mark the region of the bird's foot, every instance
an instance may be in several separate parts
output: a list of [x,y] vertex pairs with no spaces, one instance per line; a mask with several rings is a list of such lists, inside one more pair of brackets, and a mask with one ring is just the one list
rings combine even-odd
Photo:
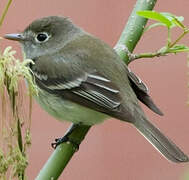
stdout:
[[56,147],[61,144],[66,142],[67,143],[71,143],[75,148],[77,152],[79,149],[79,144],[77,142],[70,138],[70,136],[73,132],[78,126],[80,124],[72,124],[71,126],[63,137],[55,139],[55,143],[54,141],[51,145],[54,149],[58,148]]
[[76,142],[70,139],[69,138],[66,134],[65,136],[64,136],[60,138],[56,138],[55,140],[56,141],[51,144],[51,145],[55,150],[57,147],[57,146],[63,143],[71,143],[74,147],[76,150],[77,152],[79,149],[79,144]]

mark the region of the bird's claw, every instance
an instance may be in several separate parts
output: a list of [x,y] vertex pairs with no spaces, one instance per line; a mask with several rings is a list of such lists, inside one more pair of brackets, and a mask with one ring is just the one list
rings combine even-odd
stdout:
[[71,143],[74,147],[76,150],[77,152],[79,149],[79,144],[76,142],[72,140],[70,140],[68,136],[63,136],[65,137],[57,138],[56,137],[55,142],[51,143],[52,148],[56,149],[58,145],[59,145],[66,142],[69,143]]

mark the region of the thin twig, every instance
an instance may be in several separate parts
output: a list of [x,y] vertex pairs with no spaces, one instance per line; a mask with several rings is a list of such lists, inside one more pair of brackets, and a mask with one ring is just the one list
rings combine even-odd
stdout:
[[12,2],[12,0],[9,0],[4,10],[0,19],[0,27],[1,27],[5,17]]

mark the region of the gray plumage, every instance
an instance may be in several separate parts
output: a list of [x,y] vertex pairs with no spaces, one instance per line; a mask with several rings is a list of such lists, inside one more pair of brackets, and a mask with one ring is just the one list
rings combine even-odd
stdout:
[[168,159],[174,162],[185,162],[189,161],[188,157],[170,140],[166,137],[153,125],[147,119],[138,103],[139,100],[149,107],[153,111],[160,115],[164,114],[160,110],[154,103],[148,93],[148,90],[144,83],[132,72],[128,68],[112,48],[102,41],[79,28],[72,23],[68,18],[53,16],[36,20],[28,26],[22,34],[16,35],[6,35],[6,39],[19,40],[27,58],[33,59],[35,64],[30,66],[34,73],[36,82],[40,89],[39,94],[36,98],[39,103],[46,111],[59,120],[66,120],[75,123],[82,123],[88,125],[93,125],[104,121],[109,116],[111,116],[134,125],[145,138],[160,152]]

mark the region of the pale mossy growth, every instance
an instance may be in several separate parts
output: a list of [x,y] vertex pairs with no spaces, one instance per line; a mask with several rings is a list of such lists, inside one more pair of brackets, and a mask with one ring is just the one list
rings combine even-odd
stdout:
[[[26,180],[25,170],[28,164],[28,160],[27,151],[31,144],[31,140],[30,129],[31,123],[32,95],[37,95],[38,91],[36,84],[33,80],[32,73],[28,65],[34,61],[27,59],[25,59],[22,61],[14,57],[16,52],[17,51],[12,50],[12,47],[8,46],[1,52],[0,50],[0,115],[0,180],[13,180],[11,179]],[[24,89],[25,80],[27,81],[28,91],[27,93],[24,93]]]

